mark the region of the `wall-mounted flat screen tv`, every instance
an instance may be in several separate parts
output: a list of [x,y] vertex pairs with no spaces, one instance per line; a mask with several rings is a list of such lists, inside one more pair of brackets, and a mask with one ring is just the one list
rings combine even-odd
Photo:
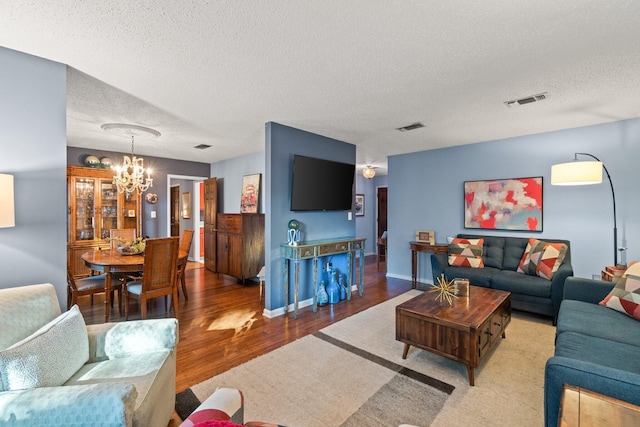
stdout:
[[352,209],[355,165],[333,161],[297,155],[294,155],[291,197],[291,211],[343,211]]

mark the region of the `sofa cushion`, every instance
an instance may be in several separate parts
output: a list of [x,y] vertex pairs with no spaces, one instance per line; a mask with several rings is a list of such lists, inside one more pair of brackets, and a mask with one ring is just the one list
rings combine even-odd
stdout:
[[568,332],[576,332],[585,335],[597,337],[640,347],[640,334],[637,333],[638,329],[638,321],[627,315],[600,305],[581,301],[571,300],[563,300],[558,314],[556,334],[558,336],[563,333]]
[[626,277],[621,277],[611,291],[599,304],[626,314],[636,319],[640,319],[640,276],[637,276],[625,273]]
[[636,346],[581,334],[573,332],[567,332],[559,335],[556,341],[555,356],[567,357],[572,359],[579,360],[626,371],[640,374],[640,358],[638,358],[638,349]]
[[448,264],[451,266],[478,268],[483,268],[484,266],[482,257],[484,240],[482,239],[467,239],[455,238],[450,245],[449,243],[448,252]]
[[491,287],[491,283],[492,277],[501,271],[498,269],[489,267],[481,268],[473,268],[449,266],[445,268],[444,272],[447,279],[451,280],[455,278],[468,278],[471,285],[486,287]]
[[530,275],[535,275],[550,280],[563,262],[568,248],[564,243],[555,243],[547,242],[532,238],[530,238],[517,269],[518,272]]
[[524,275],[513,271],[504,270],[499,274],[493,275],[491,282],[491,287],[495,289],[503,290],[519,294],[550,298],[551,294],[551,281],[540,278],[541,277]]
[[19,390],[40,387],[49,387],[60,386],[72,376],[89,359],[89,350],[88,339],[85,322],[77,306],[75,304],[70,310],[62,314],[35,332],[30,336],[8,348],[0,353],[0,381],[4,390]]
[[482,238],[484,240],[483,247],[483,254],[482,254],[484,266],[486,267],[501,268],[503,263],[505,243],[506,237],[487,236],[467,234],[459,234],[457,238],[468,239],[478,239]]

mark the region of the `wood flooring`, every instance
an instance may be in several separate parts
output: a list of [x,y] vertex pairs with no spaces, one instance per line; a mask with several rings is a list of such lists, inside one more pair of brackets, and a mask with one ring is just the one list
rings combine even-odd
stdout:
[[[263,316],[264,302],[260,298],[259,283],[247,285],[238,284],[235,278],[207,270],[199,263],[189,263],[185,272],[188,300],[181,293],[179,301],[179,341],[177,353],[176,393],[200,382],[321,329],[329,325],[403,293],[411,289],[411,281],[385,277],[385,263],[380,263],[380,273],[376,267],[375,256],[369,256],[365,258],[364,291],[362,298],[354,291],[351,300],[321,307],[314,314],[310,306],[300,309],[297,320],[292,313],[270,319]],[[104,310],[102,296],[96,296],[92,305],[89,297],[80,297],[79,306],[87,324],[103,323]],[[150,304],[147,318],[161,318],[175,315],[165,311],[163,297]],[[140,310],[136,301],[130,301],[129,320],[140,319]],[[117,302],[112,311],[111,322],[124,321],[124,316],[118,313]],[[175,414],[168,427],[177,426],[181,421]]]

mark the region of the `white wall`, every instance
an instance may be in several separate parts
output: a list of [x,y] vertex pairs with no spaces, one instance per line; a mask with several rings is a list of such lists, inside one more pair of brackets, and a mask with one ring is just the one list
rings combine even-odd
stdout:
[[66,153],[66,65],[0,47],[0,173],[14,174],[16,227],[0,229],[0,288],[4,288],[49,282],[55,286],[62,308],[66,310],[66,250],[67,228]]

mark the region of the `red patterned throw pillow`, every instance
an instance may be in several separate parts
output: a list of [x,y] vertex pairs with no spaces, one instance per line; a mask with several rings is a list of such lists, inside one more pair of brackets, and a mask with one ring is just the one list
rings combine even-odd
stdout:
[[450,266],[454,266],[476,268],[483,268],[484,266],[482,255],[483,251],[484,239],[470,239],[454,238],[448,248],[448,263]]
[[639,276],[629,274],[619,280],[615,286],[611,291],[599,304],[624,313],[639,320],[640,320],[640,276]]
[[551,280],[566,256],[568,248],[566,244],[562,243],[552,243],[538,240],[534,238],[530,238],[527,246],[522,257],[516,272],[542,277],[548,280]]

